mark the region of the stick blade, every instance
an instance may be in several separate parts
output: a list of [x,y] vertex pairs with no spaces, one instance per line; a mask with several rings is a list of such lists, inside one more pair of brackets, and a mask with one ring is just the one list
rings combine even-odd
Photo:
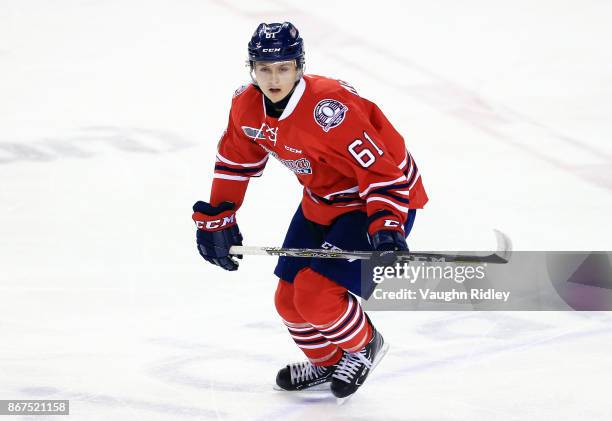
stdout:
[[510,239],[506,234],[499,230],[495,229],[494,228],[494,232],[496,236],[497,246],[497,250],[495,254],[497,256],[505,263],[509,262],[512,254],[512,243]]

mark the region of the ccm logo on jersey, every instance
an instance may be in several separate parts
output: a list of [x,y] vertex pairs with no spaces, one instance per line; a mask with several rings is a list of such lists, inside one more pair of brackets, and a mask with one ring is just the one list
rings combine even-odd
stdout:
[[284,148],[289,151],[297,154],[301,154],[302,152],[303,151],[295,148],[289,147],[291,146],[284,145]]
[[262,52],[277,52],[281,51],[281,48],[269,48],[265,49],[266,48],[262,49]]
[[198,229],[209,231],[215,231],[234,224],[235,222],[235,214],[219,219],[204,221],[195,221]]

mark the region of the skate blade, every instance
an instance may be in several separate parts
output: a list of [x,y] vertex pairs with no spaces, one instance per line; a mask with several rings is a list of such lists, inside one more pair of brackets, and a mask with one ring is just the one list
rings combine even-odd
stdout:
[[[389,344],[385,343],[374,361],[369,373],[368,374],[368,378],[379,363],[389,350]],[[337,398],[336,400],[337,406],[340,406],[345,404],[363,385],[362,385],[352,394],[347,396],[343,398]]]
[[329,391],[330,386],[330,382],[326,382],[311,387],[298,390],[286,390],[281,388],[277,385],[273,385],[273,390],[284,392],[292,393],[299,392],[304,392]]

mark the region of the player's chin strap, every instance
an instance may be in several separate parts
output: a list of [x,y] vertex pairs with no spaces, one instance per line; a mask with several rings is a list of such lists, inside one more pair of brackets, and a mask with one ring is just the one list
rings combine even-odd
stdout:
[[[478,255],[425,252],[412,251],[408,252],[399,251],[393,252],[397,257],[397,261],[449,262],[482,263],[504,264],[509,262],[512,252],[512,246],[510,238],[500,231],[494,230],[497,242],[497,250],[491,254]],[[380,256],[380,252],[368,251],[352,251],[321,249],[308,249],[273,247],[241,246],[232,246],[230,249],[230,254],[235,255],[258,255],[315,258],[352,259],[374,259]]]

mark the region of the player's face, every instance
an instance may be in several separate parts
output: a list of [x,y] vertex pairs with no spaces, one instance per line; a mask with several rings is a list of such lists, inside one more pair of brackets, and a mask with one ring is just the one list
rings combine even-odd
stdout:
[[297,78],[298,70],[295,61],[276,62],[256,62],[254,70],[256,82],[264,94],[273,102],[278,102],[288,95],[293,88]]

